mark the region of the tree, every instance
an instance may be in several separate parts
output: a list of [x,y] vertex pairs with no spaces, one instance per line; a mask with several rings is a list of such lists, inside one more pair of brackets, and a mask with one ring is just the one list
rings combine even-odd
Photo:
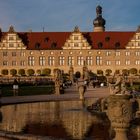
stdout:
[[1,71],[2,75],[8,75],[9,71],[6,69],[4,69]]
[[139,71],[135,68],[131,68],[129,71],[130,74],[132,74],[136,75],[138,72]]
[[32,69],[28,69],[27,72],[28,75],[30,76],[34,75],[35,71]]
[[25,70],[23,69],[19,69],[18,72],[19,75],[21,76],[25,75]]
[[35,72],[39,75],[41,75],[41,70],[39,69]]
[[41,74],[47,76],[49,76],[51,73],[51,69],[47,68],[43,69]]
[[76,79],[77,78],[80,78],[81,76],[81,74],[78,70],[75,74]]
[[61,71],[60,69],[56,68],[53,70],[53,74],[54,73],[58,70]]
[[106,76],[110,76],[110,75],[112,72],[112,70],[110,69],[106,69],[105,74],[106,72]]
[[97,74],[99,75],[103,75],[103,71],[101,70],[97,70]]
[[115,74],[120,74],[120,70],[115,70]]
[[10,72],[11,75],[14,76],[17,74],[17,70],[15,69],[11,69]]
[[129,74],[129,70],[125,69],[123,69],[122,72],[122,74],[127,76]]
[[98,76],[96,74],[91,71],[89,71],[89,75],[90,79],[94,79]]

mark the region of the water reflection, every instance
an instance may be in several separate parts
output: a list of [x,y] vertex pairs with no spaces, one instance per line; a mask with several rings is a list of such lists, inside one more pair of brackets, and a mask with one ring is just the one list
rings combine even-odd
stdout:
[[93,115],[86,110],[86,107],[92,103],[93,103],[93,100],[85,100],[84,102],[80,101],[68,101],[54,102],[32,103],[15,105],[3,106],[1,109],[1,113],[2,111],[3,118],[2,122],[0,126],[0,129],[3,130],[14,132],[20,132],[24,133],[31,134],[46,136],[52,136],[56,138],[73,139],[81,140],[85,139],[104,140],[109,140],[109,131],[108,133],[109,125],[108,121],[105,116],[100,117],[97,115]]

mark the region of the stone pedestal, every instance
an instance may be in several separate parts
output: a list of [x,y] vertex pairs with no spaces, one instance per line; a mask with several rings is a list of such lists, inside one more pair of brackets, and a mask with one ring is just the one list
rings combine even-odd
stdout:
[[129,127],[130,123],[130,122],[132,119],[132,103],[130,99],[131,97],[130,95],[126,95],[119,94],[115,95],[112,95],[108,97],[107,101],[108,105],[107,114],[109,119],[111,123],[112,128],[114,129],[116,134],[115,133],[115,137],[114,140],[128,140],[127,135],[127,131]]

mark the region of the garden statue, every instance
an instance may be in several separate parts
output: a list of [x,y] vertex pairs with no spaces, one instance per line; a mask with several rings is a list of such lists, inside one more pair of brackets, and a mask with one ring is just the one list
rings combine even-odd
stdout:
[[54,74],[55,86],[55,94],[58,95],[60,94],[60,83],[61,85],[60,76],[61,78],[60,74],[60,70],[56,70]]
[[77,86],[80,97],[81,101],[82,100],[84,99],[84,95],[86,88],[85,81],[82,77],[82,76],[78,79],[77,80]]
[[118,76],[116,81],[115,84],[109,84],[110,88],[110,93],[113,94],[126,94],[126,85],[125,81],[123,77]]
[[71,65],[69,72],[70,77],[70,81],[71,81],[73,85],[74,82],[73,78],[74,72],[73,67]]

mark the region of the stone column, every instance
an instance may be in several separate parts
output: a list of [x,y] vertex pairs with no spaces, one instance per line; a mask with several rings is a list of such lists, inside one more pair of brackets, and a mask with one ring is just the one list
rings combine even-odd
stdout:
[[114,140],[128,140],[127,135],[127,131],[129,127],[130,123],[130,122],[132,119],[132,102],[130,100],[131,96],[129,95],[112,95],[110,96],[109,96],[107,100],[108,106],[107,114],[110,121],[111,121],[111,125],[114,130],[115,130],[116,134]]

